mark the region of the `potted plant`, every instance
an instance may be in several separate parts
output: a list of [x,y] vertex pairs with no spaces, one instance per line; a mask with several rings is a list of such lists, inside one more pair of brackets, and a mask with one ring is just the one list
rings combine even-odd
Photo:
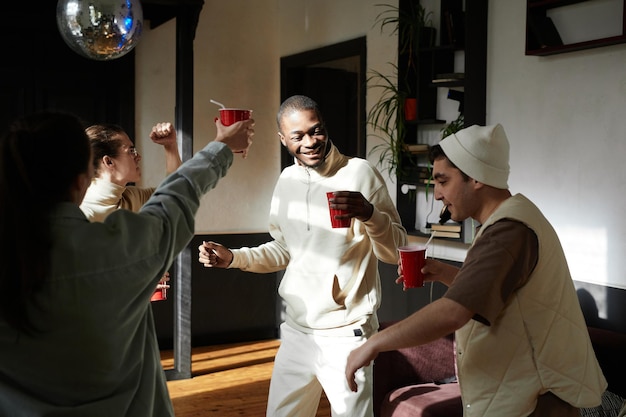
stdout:
[[390,76],[372,69],[372,74],[367,80],[369,88],[381,90],[379,100],[370,108],[367,117],[367,122],[376,131],[375,136],[382,140],[382,143],[373,147],[370,153],[378,153],[378,165],[384,166],[392,179],[400,174],[401,163],[405,150],[406,125],[404,119],[404,103],[408,92],[398,89],[397,76],[397,66],[390,64],[394,69],[394,74]]
[[460,113],[458,117],[453,121],[448,124],[442,129],[441,130],[441,137],[442,139],[452,134],[457,132],[465,127],[464,124],[464,117],[463,113]]
[[404,87],[408,94],[407,98],[413,98],[411,92],[417,69],[415,65],[417,61],[419,48],[422,48],[434,46],[436,31],[432,24],[432,11],[428,11],[420,4],[419,0],[413,0],[405,2],[407,6],[403,8],[386,4],[380,4],[376,6],[384,7],[384,10],[378,14],[375,20],[375,24],[380,26],[381,33],[387,26],[391,25],[393,29],[390,34],[398,36],[398,46],[399,66],[402,71]]
[[403,176],[405,169],[403,162],[407,161],[416,163],[406,148],[407,123],[417,120],[417,105],[414,88],[416,80],[416,63],[419,47],[430,46],[434,44],[434,28],[432,28],[432,13],[425,10],[418,1],[410,1],[406,9],[387,4],[377,4],[385,9],[375,18],[375,25],[380,26],[381,33],[390,24],[393,28],[391,34],[398,34],[398,65],[391,63],[392,70],[390,76],[377,71],[371,71],[372,75],[368,79],[368,87],[381,90],[380,98],[368,112],[367,121],[377,133],[377,137],[383,140],[383,143],[374,147],[371,152],[378,152],[379,165],[385,166],[391,178]]

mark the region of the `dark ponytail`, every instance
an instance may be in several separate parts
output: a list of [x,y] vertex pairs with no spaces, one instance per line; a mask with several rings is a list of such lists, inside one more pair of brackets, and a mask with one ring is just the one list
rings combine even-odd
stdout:
[[51,237],[49,215],[54,206],[63,201],[71,201],[71,188],[78,175],[87,171],[90,160],[90,147],[82,124],[78,118],[68,114],[47,112],[33,115],[16,121],[0,139],[0,317],[14,328],[23,331],[35,330],[29,320],[27,305],[32,302],[33,296],[43,285],[48,275],[50,260]]

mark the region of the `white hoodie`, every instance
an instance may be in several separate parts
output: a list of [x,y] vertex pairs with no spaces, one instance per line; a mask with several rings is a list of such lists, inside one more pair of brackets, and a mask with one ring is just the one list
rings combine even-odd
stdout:
[[[378,271],[378,260],[396,265],[398,257],[397,247],[406,244],[406,232],[380,173],[365,159],[345,157],[333,146],[324,164],[315,169],[294,164],[283,171],[275,187],[270,210],[269,231],[274,240],[254,248],[241,248],[233,251],[234,257],[230,267],[252,272],[264,273],[287,269],[278,290],[286,305],[287,323],[302,332],[332,335],[369,335],[379,327],[376,312],[380,305],[380,281]],[[371,217],[366,223],[353,219],[350,228],[331,228],[326,191],[360,191],[375,208]]]

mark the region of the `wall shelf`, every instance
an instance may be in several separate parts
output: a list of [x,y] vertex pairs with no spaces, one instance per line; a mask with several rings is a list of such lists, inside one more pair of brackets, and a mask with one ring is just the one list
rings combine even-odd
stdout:
[[[434,46],[420,47],[418,53],[413,55],[415,61],[411,65],[407,65],[408,58],[399,54],[399,68],[415,68],[415,74],[398,73],[400,79],[413,77],[412,91],[417,91],[419,120],[407,123],[407,144],[418,143],[419,133],[448,124],[437,113],[438,87],[457,87],[463,89],[463,112],[465,127],[473,124],[484,125],[486,116],[487,12],[488,0],[440,0],[439,45]],[[428,155],[424,154],[401,160],[402,171],[397,178],[397,207],[404,226],[411,235],[426,237],[417,227],[418,212],[417,191],[423,191],[432,196],[433,184],[427,179],[431,176],[428,164]],[[466,243],[469,235],[463,231],[462,238],[452,238],[436,237],[436,239]],[[420,0],[399,0],[400,9],[408,9]],[[455,71],[455,61],[460,55],[456,52],[462,52],[463,68]]]
[[544,56],[612,45],[626,43],[626,0],[527,0],[526,21],[526,55]]
[[464,85],[464,81],[459,79],[435,79],[431,82],[433,87],[463,87]]
[[420,119],[413,121],[406,121],[407,126],[408,125],[416,125],[414,126],[423,125],[441,125],[446,123],[446,121],[445,120],[437,119],[432,119],[428,118],[430,119]]

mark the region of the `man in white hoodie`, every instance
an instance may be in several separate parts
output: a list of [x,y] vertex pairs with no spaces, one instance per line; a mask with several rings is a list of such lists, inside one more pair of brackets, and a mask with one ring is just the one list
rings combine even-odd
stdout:
[[[359,417],[372,416],[372,369],[368,366],[358,372],[359,392],[351,392],[343,376],[347,357],[351,350],[360,345],[378,330],[377,310],[381,302],[378,261],[395,264],[398,259],[397,247],[406,244],[406,232],[380,173],[367,160],[343,156],[329,139],[320,110],[314,101],[304,96],[292,96],[281,105],[277,117],[280,140],[294,158],[294,164],[283,171],[275,187],[271,205],[269,231],[273,240],[254,248],[228,249],[214,242],[206,242],[201,245],[199,259],[205,266],[237,268],[247,271],[262,273],[286,270],[278,290],[286,305],[286,321],[281,326],[281,345],[276,357],[269,393],[267,417],[314,416],[323,389],[333,409],[333,416]],[[332,206],[348,212],[342,217],[352,219],[348,228],[332,228],[326,192],[335,192]]]

